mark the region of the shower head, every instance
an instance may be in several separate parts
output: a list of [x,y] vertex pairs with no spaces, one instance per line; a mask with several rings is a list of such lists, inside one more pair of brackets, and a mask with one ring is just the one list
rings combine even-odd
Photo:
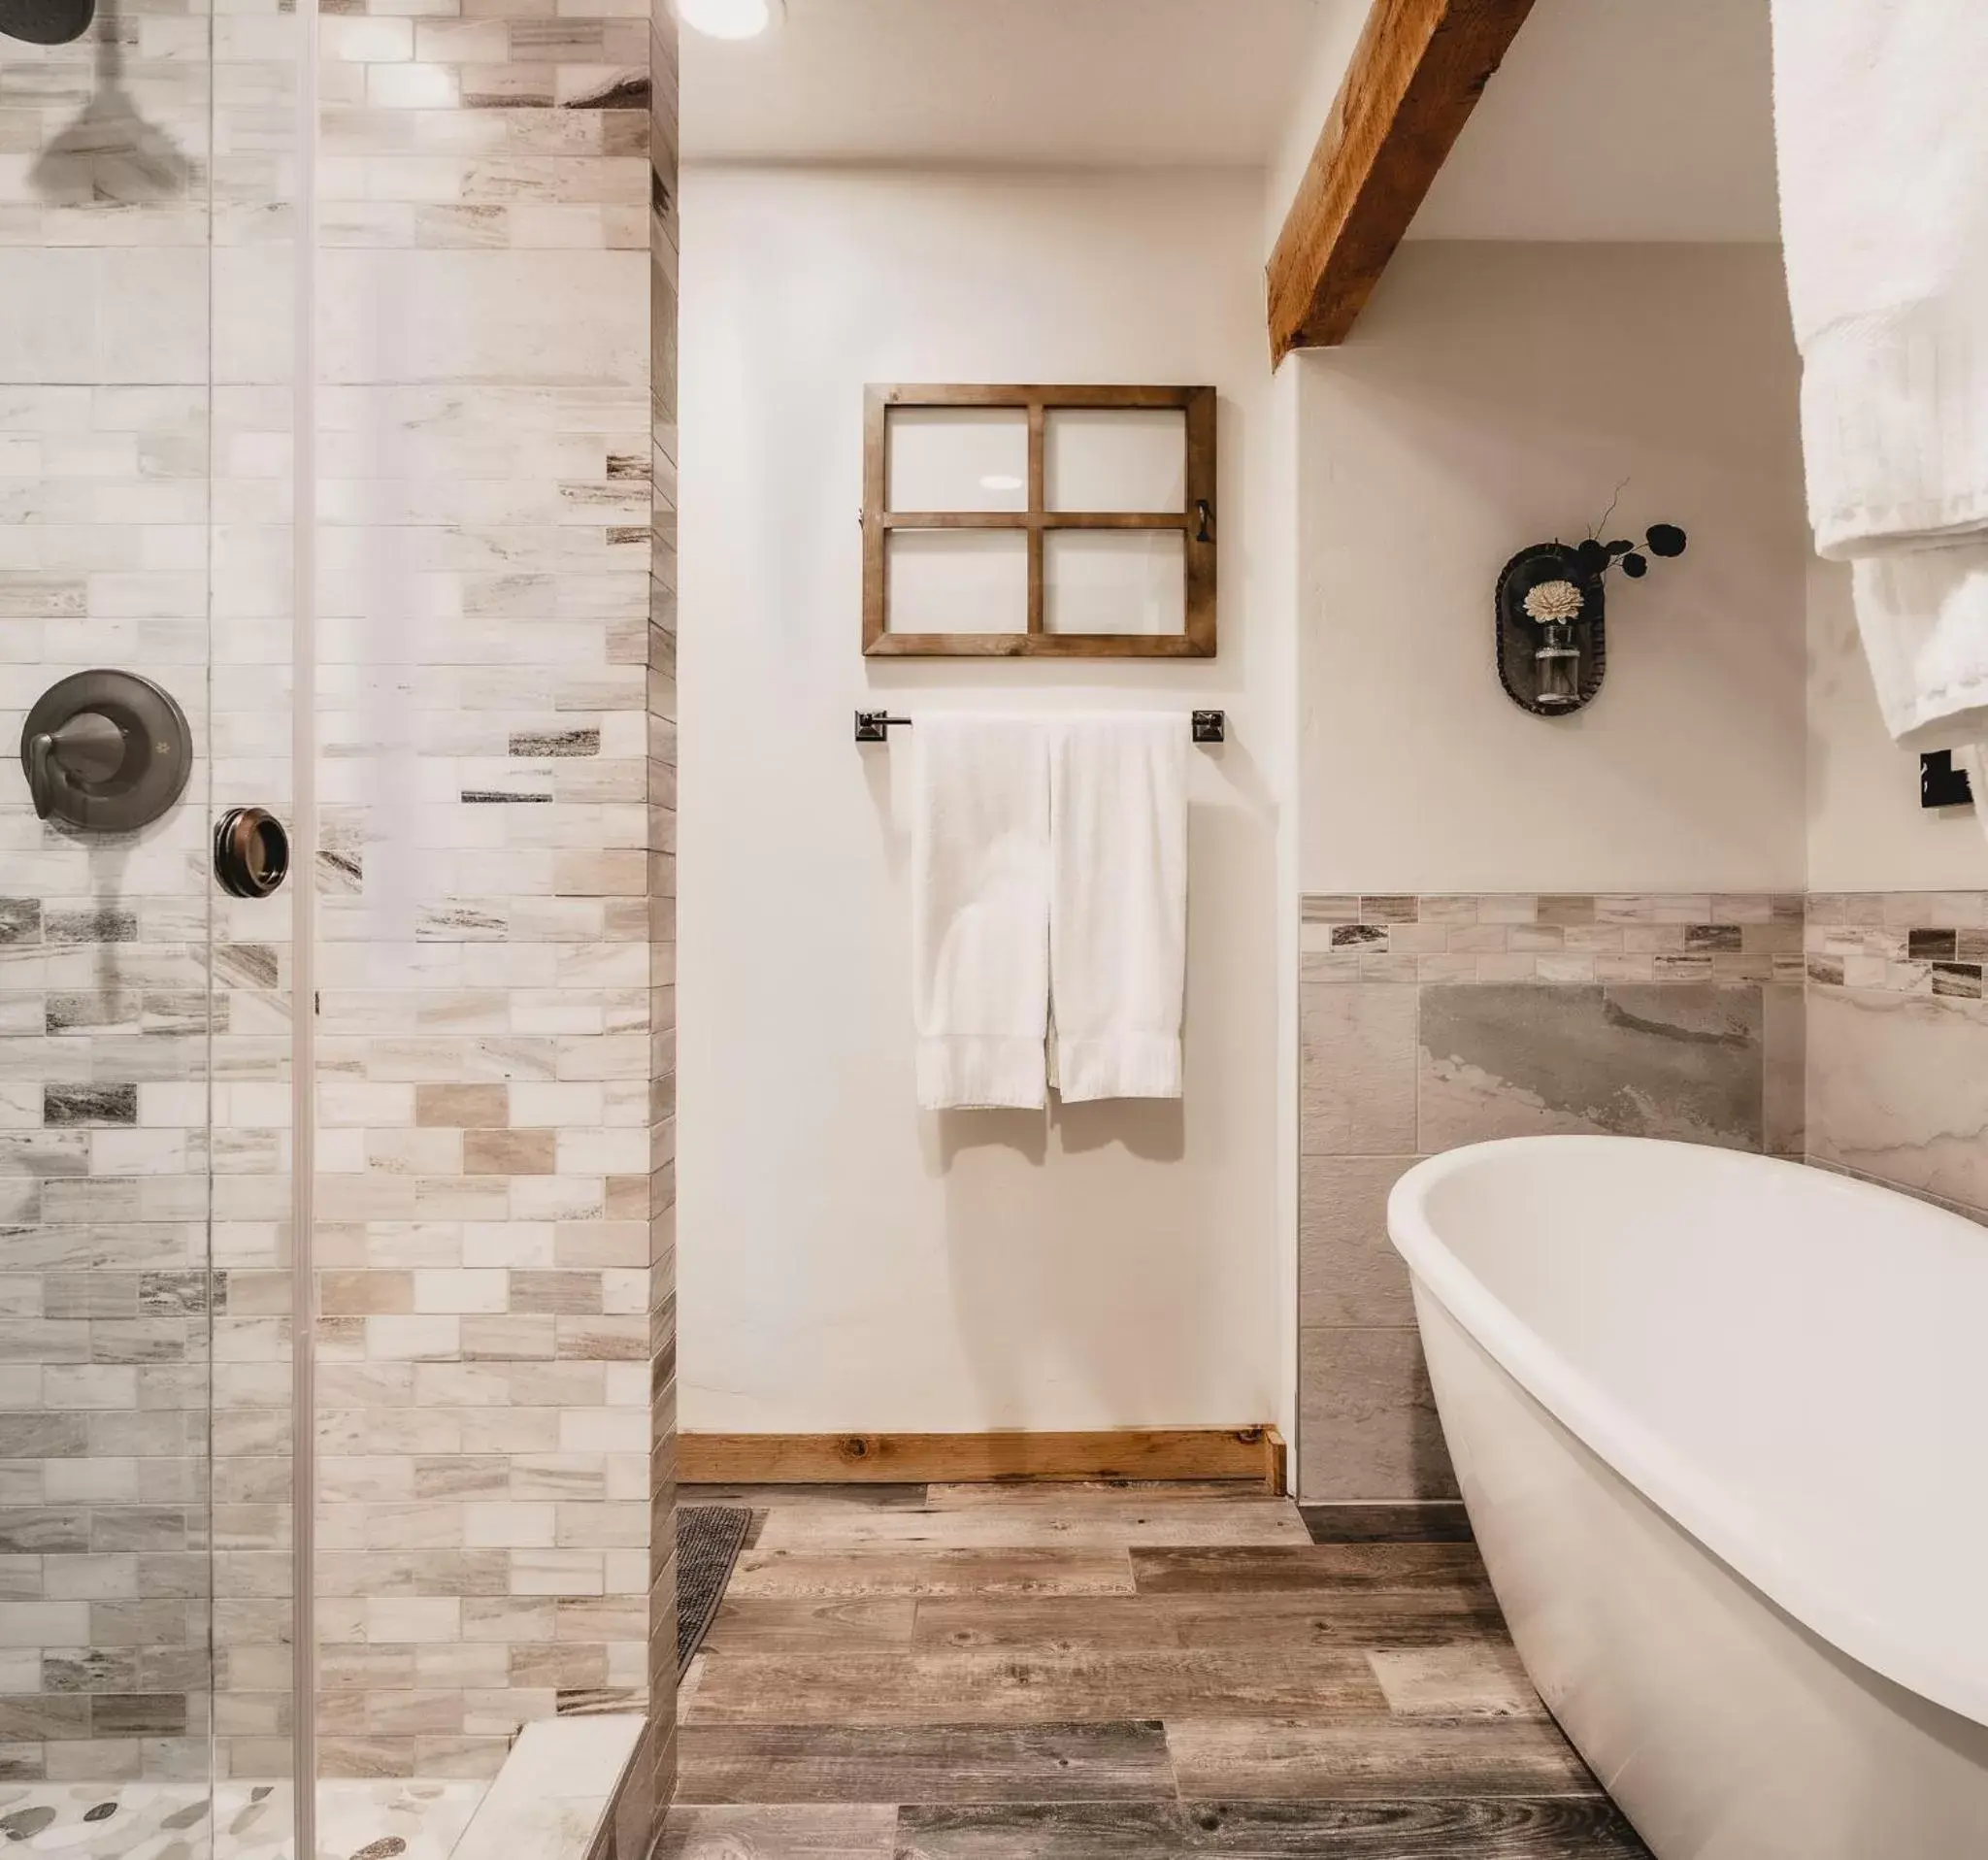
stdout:
[[95,15],[95,0],[0,0],[0,35],[34,44],[51,46],[68,43],[82,37],[88,29]]

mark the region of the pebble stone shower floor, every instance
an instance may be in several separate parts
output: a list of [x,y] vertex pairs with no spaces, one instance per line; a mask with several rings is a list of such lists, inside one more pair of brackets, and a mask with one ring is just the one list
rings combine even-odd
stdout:
[[[77,1860],[286,1860],[292,1851],[291,1786],[288,1782],[223,1781],[210,1806],[205,1789],[189,1783],[34,1784],[0,1786],[0,1853],[65,1853]],[[489,1786],[485,1780],[336,1779],[319,1783],[319,1860],[448,1860]]]

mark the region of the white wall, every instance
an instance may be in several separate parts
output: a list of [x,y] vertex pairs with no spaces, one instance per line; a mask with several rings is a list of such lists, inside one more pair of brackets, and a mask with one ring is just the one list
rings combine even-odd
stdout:
[[1988,888],[1988,843],[1975,816],[1967,809],[1928,811],[1919,806],[1919,754],[1897,747],[1884,725],[1856,626],[1848,565],[1814,561],[1810,566],[1808,600],[1808,855],[1810,887],[1817,891]]
[[[1795,364],[1777,251],[1766,247],[1405,246],[1344,349],[1302,356],[1303,885],[1311,891],[1801,889],[1805,880],[1804,628],[1807,544],[1800,494]],[[1627,478],[1608,535],[1638,535],[1656,519],[1683,524],[1692,546],[1639,583],[1608,578],[1607,682],[1590,709],[1564,721],[1534,718],[1504,697],[1493,664],[1492,597],[1500,566],[1526,543],[1584,536]]]
[[1776,243],[1779,231],[1773,106],[1770,0],[1538,0],[1437,176],[1407,235],[1409,239]]
[[1368,0],[1320,0],[1303,59],[1292,106],[1278,129],[1265,181],[1266,236],[1263,252],[1270,255],[1305,177],[1368,17]]
[[[1292,916],[1276,857],[1292,778],[1290,601],[1275,598],[1270,390],[1260,288],[1261,176],[978,177],[854,171],[691,170],[683,178],[681,1171],[682,1424],[690,1431],[958,1430],[1248,1422],[1284,1414],[1292,1279],[1278,1235],[1280,934]],[[910,714],[1022,698],[1044,704],[1222,705],[1232,742],[1195,761],[1185,1107],[1077,1107],[1056,1115],[920,1114],[913,1106],[905,842],[892,817],[893,752],[851,744],[851,711],[883,704]],[[1222,651],[1207,666],[865,662],[859,654],[861,391],[866,381],[1057,381],[1212,382],[1221,389]]]

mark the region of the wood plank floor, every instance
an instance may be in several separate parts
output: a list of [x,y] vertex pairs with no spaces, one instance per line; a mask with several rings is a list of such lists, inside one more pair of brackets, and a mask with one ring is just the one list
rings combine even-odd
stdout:
[[1299,1508],[1249,1487],[684,1488],[684,1502],[749,1504],[756,1522],[716,1620],[679,1693],[681,1772],[659,1860],[1648,1860],[1644,1848],[1553,1725],[1521,1672],[1458,1507]]

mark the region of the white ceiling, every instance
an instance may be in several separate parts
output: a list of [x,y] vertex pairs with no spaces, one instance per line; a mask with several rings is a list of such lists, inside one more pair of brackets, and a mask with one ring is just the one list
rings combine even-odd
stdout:
[[729,44],[685,31],[682,51],[683,153],[689,159],[931,162],[998,165],[1260,165],[1268,160],[1296,99],[1318,0],[788,0],[786,20],[761,40]]
[[[1268,165],[1304,99],[1319,48],[1344,48],[1366,0],[788,0],[786,20],[765,39],[735,45],[683,35],[683,148],[687,159],[969,164],[985,166]],[[1772,241],[1776,238],[1767,0],[1539,0],[1411,228],[1411,238]]]
[[1539,0],[1433,187],[1408,236],[1418,238],[1667,241],[1778,241],[1772,116],[1769,0]]

